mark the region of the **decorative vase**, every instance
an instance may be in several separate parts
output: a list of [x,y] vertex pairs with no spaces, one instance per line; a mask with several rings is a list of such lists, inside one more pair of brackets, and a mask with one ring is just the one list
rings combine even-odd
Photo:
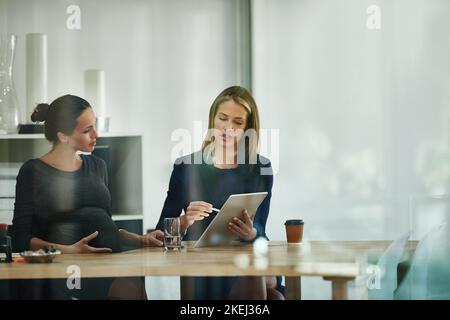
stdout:
[[42,33],[31,33],[26,35],[26,114],[26,123],[31,123],[30,117],[38,103],[48,103],[48,42],[47,35]]
[[16,92],[13,81],[13,66],[17,38],[14,34],[8,36],[0,36],[0,133],[17,133],[17,129],[19,122],[19,106]]
[[85,98],[86,98],[93,108],[95,112],[97,117],[96,122],[96,128],[98,132],[108,132],[110,119],[107,115],[106,109],[105,96],[105,71],[97,69],[92,69],[88,70],[85,70],[84,77]]

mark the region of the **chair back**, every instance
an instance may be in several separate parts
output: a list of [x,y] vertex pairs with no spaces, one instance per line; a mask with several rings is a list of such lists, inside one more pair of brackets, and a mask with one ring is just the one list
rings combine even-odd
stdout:
[[394,292],[397,287],[397,267],[403,254],[406,243],[410,236],[410,231],[392,242],[388,248],[384,251],[377,264],[378,269],[379,267],[380,284],[379,288],[369,289],[368,296],[370,300],[394,300]]
[[412,258],[411,266],[404,279],[400,284],[394,294],[395,300],[407,300],[411,299],[415,300],[434,299],[433,297],[441,297],[450,296],[450,255],[449,234],[446,222],[432,228],[419,243]]

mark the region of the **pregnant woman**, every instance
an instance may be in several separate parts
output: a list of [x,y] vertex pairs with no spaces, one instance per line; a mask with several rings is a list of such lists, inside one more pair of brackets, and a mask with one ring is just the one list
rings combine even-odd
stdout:
[[[65,95],[48,104],[39,104],[30,118],[34,121],[45,121],[45,138],[52,143],[52,148],[48,153],[37,159],[32,159],[24,163],[18,174],[16,188],[16,198],[13,221],[12,234],[14,251],[36,250],[48,247],[53,247],[65,253],[97,253],[120,252],[122,241],[139,246],[146,245],[162,245],[162,232],[157,231],[144,235],[140,235],[118,229],[111,217],[111,198],[108,186],[106,163],[101,159],[92,155],[80,154],[79,151],[90,153],[95,149],[97,135],[95,124],[96,119],[93,109],[87,101],[77,96]],[[87,298],[105,298],[110,287],[111,281],[93,281],[95,290],[83,290]],[[88,296],[96,291],[98,295]],[[117,294],[111,294],[116,298]]]

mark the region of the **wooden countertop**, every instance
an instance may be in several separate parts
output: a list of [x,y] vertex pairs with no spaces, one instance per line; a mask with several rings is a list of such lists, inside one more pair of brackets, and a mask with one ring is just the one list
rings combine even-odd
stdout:
[[[185,243],[185,248],[178,252],[166,252],[164,248],[152,247],[139,249],[122,253],[110,254],[63,254],[59,256],[50,264],[41,264],[13,263],[0,265],[0,279],[28,279],[51,278],[66,278],[72,273],[68,272],[68,266],[75,265],[80,267],[81,277],[114,277],[137,276],[217,276],[273,275],[296,276],[312,276],[354,278],[364,273],[367,261],[369,255],[379,256],[392,241],[316,241],[306,242],[300,245],[289,245],[283,241],[270,241],[266,261],[260,259],[254,254],[252,245],[238,245],[221,247],[193,248],[191,242]],[[410,241],[407,246],[407,250],[413,250],[418,242]]]

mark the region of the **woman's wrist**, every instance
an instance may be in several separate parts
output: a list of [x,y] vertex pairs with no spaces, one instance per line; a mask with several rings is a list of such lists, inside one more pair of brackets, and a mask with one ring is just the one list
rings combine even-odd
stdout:
[[142,246],[144,242],[144,237],[141,235],[136,234],[128,231],[124,229],[119,229],[119,233],[121,234],[124,241],[127,242],[132,245]]
[[141,235],[135,234],[133,233],[129,239],[128,237],[128,241],[131,245],[136,246],[143,246],[143,236]]
[[257,235],[257,229],[254,227],[253,226],[250,232],[247,237],[242,240],[248,241],[252,241],[256,239]]
[[253,227],[251,232],[252,236],[251,240],[252,240],[256,239],[257,235],[257,229],[254,227]]
[[62,253],[69,254],[74,253],[78,253],[75,246],[71,245],[68,245],[54,244],[52,247],[62,252]]
[[129,232],[131,242],[135,245],[138,246],[144,246],[145,240],[144,242],[144,237],[145,236],[134,233]]
[[186,215],[182,215],[181,217],[180,215],[180,231],[182,235],[184,235],[189,227],[189,223],[188,219]]

